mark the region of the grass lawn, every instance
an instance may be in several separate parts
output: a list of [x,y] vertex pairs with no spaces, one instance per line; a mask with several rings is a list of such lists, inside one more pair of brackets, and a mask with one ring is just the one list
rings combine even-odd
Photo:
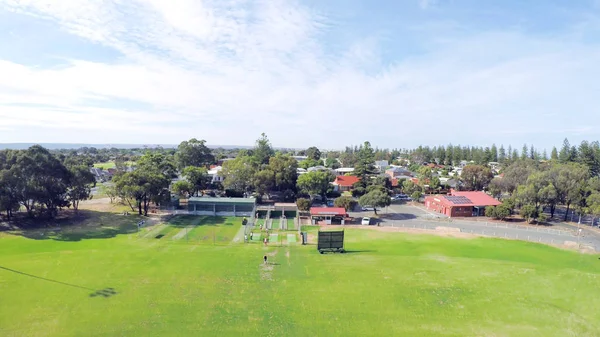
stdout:
[[[127,227],[105,236],[85,235],[78,240],[66,240],[51,236],[29,236],[0,234],[0,336],[364,336],[600,336],[600,324],[597,319],[600,308],[600,262],[597,255],[584,255],[532,243],[485,238],[461,239],[378,231],[374,229],[346,229],[346,254],[319,254],[314,245],[271,247],[255,244],[199,244],[195,241],[138,238],[138,233],[129,231],[128,224],[119,224],[115,228]],[[239,218],[202,219],[179,217],[163,225],[175,232],[197,221],[195,237],[202,237],[214,227],[222,230],[221,238],[232,236],[239,227]],[[264,265],[261,260],[266,253],[271,264]]]
[[[94,167],[103,169],[104,170],[111,168],[115,168],[115,162],[113,161],[108,161],[110,162],[96,163],[95,162]],[[128,166],[134,165],[135,163],[136,162],[129,161],[125,163]]]

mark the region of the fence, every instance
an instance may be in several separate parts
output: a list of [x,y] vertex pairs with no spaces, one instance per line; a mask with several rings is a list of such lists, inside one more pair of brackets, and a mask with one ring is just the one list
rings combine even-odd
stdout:
[[[600,247],[600,242],[583,235],[579,236],[572,232],[552,229],[540,228],[533,228],[526,226],[502,224],[490,224],[478,223],[477,226],[470,227],[453,224],[452,228],[458,229],[461,233],[465,233],[493,237],[527,241],[555,245],[580,246],[578,247],[598,251]],[[399,228],[418,229],[429,231],[435,231],[437,226],[442,226],[442,224],[432,223],[428,224],[419,222],[387,222],[388,226]]]

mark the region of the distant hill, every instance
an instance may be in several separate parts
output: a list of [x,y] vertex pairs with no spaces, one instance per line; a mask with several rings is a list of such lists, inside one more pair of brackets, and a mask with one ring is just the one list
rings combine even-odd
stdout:
[[[67,143],[0,143],[0,150],[7,149],[22,150],[37,144],[51,150],[66,149],[78,149],[84,147],[93,147],[98,149],[107,148],[129,149],[134,148],[143,148],[145,147],[154,148],[159,146],[165,148],[176,148],[178,145],[168,144],[89,144]],[[250,146],[225,145],[206,145],[210,148],[237,149],[246,149],[253,148]]]

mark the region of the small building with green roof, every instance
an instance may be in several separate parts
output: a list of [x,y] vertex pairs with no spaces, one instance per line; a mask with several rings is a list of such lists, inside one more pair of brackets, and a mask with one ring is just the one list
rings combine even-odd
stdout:
[[240,198],[218,197],[192,197],[188,199],[188,211],[198,215],[229,216],[240,216],[253,217],[255,212],[256,200],[255,198]]

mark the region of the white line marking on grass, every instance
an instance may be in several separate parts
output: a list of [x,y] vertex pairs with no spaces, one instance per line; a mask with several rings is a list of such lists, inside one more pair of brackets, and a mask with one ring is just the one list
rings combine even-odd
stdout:
[[178,240],[184,237],[190,231],[194,228],[194,225],[189,225],[182,229],[176,234],[171,238],[174,240]]
[[159,234],[166,226],[165,224],[161,224],[155,227],[143,236],[145,238],[152,238]]

